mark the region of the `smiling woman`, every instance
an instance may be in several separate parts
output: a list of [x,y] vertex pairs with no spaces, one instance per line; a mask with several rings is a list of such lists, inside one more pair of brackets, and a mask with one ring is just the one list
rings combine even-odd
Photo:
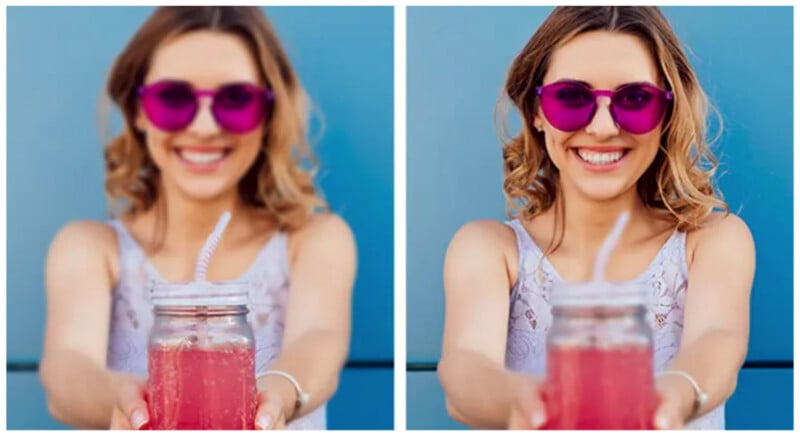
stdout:
[[[444,261],[446,308],[442,355],[437,369],[451,417],[470,426],[495,428],[629,429],[724,428],[724,404],[733,392],[747,349],[750,295],[755,265],[754,244],[746,223],[730,213],[710,182],[717,163],[708,149],[705,128],[707,100],[674,32],[657,7],[556,7],[511,63],[503,94],[523,119],[520,132],[503,142],[504,191],[511,219],[501,222],[485,220],[468,223],[454,234]],[[591,291],[575,299],[585,311],[570,321],[567,308],[554,301],[569,299],[571,283],[585,282]],[[599,252],[608,252],[603,242],[613,227],[618,243],[602,276],[591,273]],[[639,296],[616,302],[602,277],[623,289],[634,288]],[[613,353],[643,345],[647,351],[631,360]],[[624,418],[608,417],[637,406],[645,407]],[[620,216],[630,216],[626,227],[613,226]],[[573,360],[558,351],[588,355]],[[619,409],[599,409],[603,403],[615,403]],[[632,382],[632,372],[645,374]]]
[[[77,427],[137,429],[153,424],[159,429],[326,428],[325,404],[336,390],[348,350],[350,330],[350,296],[355,277],[356,253],[353,235],[343,219],[329,212],[312,178],[313,158],[306,143],[307,98],[271,25],[258,7],[166,7],[157,9],[134,36],[114,63],[106,90],[123,115],[124,132],[105,147],[106,192],[122,210],[111,222],[78,221],[66,225],[53,240],[47,260],[47,322],[40,374],[53,416]],[[244,292],[234,305],[206,283],[193,283],[196,260],[220,215],[231,217],[207,272],[208,280]],[[164,299],[159,290],[175,287],[206,289],[198,295],[218,302],[169,299],[174,306],[159,307],[155,314],[169,312],[170,321],[153,314],[154,301]],[[214,384],[225,381],[229,400],[219,404]],[[236,343],[251,345],[232,360],[224,357]],[[224,415],[240,415],[238,422],[222,419]],[[167,347],[153,349],[157,341]]]
[[[14,7],[8,9],[8,104],[16,109],[8,113],[8,251],[8,349],[9,429],[110,428],[145,425],[156,427],[175,425],[175,404],[197,401],[208,409],[188,409],[181,426],[208,427],[238,426],[345,429],[391,429],[393,424],[393,287],[384,285],[393,277],[393,9],[389,7]],[[204,308],[195,298],[224,302],[224,308]],[[218,247],[211,256],[198,256],[207,242]],[[143,385],[156,400],[140,401]],[[191,310],[164,304],[196,302]],[[175,349],[175,341],[195,345]],[[256,420],[255,402],[263,403]]]
[[175,189],[182,196],[213,197],[237,185],[243,202],[270,214],[283,228],[296,228],[317,207],[323,206],[324,202],[313,187],[310,172],[299,167],[299,163],[313,159],[306,143],[307,98],[270,24],[262,14],[245,14],[234,8],[163,8],[146,23],[117,60],[108,84],[109,95],[123,111],[127,125],[133,127],[110,144],[106,152],[108,193],[112,196],[130,198],[129,213],[150,208],[157,200],[156,188]]

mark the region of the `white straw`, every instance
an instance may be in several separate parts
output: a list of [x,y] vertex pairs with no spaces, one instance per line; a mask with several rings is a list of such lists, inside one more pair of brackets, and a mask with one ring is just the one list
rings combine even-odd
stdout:
[[195,275],[195,280],[199,282],[205,281],[208,267],[211,259],[217,247],[222,235],[230,220],[231,216],[230,212],[225,211],[221,216],[215,228],[206,241],[201,251],[196,264]]
[[594,282],[599,283],[604,280],[604,273],[611,253],[618,243],[629,218],[629,212],[622,212],[618,218],[613,228],[601,246],[596,258],[593,278]]

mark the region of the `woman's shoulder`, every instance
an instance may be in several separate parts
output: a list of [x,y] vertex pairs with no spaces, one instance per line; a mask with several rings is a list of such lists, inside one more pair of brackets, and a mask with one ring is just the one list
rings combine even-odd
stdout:
[[351,233],[351,228],[344,218],[337,214],[328,212],[316,213],[312,215],[298,228],[288,231],[288,234],[296,238],[306,238],[310,236],[319,237],[332,237],[345,235]]
[[311,216],[298,228],[288,231],[289,247],[290,257],[294,257],[293,252],[300,250],[304,250],[311,246],[326,246],[338,250],[342,250],[349,249],[355,245],[355,238],[351,228],[344,218],[334,213],[324,212],[326,213],[316,213]]
[[705,218],[700,226],[687,232],[687,250],[690,254],[690,265],[697,254],[701,252],[711,256],[728,252],[754,252],[754,241],[750,229],[743,219],[735,214],[720,212],[714,212]]
[[78,220],[67,223],[59,230],[53,240],[53,244],[59,244],[74,245],[83,247],[100,248],[115,248],[117,244],[117,238],[116,231],[108,223],[94,220]]
[[463,225],[458,229],[450,242],[448,249],[448,256],[459,256],[463,254],[473,257],[478,256],[484,258],[501,256],[507,259],[511,264],[515,264],[517,245],[515,232],[510,226],[498,221],[489,219],[482,219],[469,222]]
[[743,219],[735,214],[722,212],[713,212],[704,219],[700,226],[687,232],[687,236],[693,237],[698,240],[705,240],[718,237],[735,237],[740,238],[751,235],[749,228]]
[[59,230],[53,239],[48,254],[48,264],[54,266],[63,265],[69,268],[76,268],[80,270],[95,264],[105,264],[111,274],[115,274],[117,257],[116,253],[118,244],[116,232],[111,226],[104,222],[89,220],[78,220],[67,223]]
[[478,274],[482,276],[496,276],[500,269],[509,284],[516,281],[517,271],[517,245],[515,232],[510,226],[498,221],[486,219],[469,222],[461,226],[452,238],[446,252],[444,266],[445,282],[455,277]]
[[515,232],[510,226],[502,222],[490,219],[483,219],[468,222],[464,224],[458,229],[453,237],[453,241],[465,241],[487,245],[508,245],[515,246],[516,242]]

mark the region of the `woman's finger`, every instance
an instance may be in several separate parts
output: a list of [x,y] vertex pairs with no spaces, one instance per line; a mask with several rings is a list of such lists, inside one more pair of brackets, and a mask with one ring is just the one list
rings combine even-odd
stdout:
[[132,430],[133,428],[130,423],[129,419],[124,415],[117,405],[114,405],[112,412],[110,425],[109,429],[114,430]]
[[140,384],[133,382],[126,382],[120,387],[117,405],[119,412],[127,419],[129,424],[132,429],[141,429],[149,420],[149,415],[145,398],[144,388]]
[[656,429],[663,430],[678,430],[683,428],[682,419],[680,413],[680,405],[669,395],[662,395],[654,417],[654,425]]
[[532,385],[520,394],[520,398],[512,409],[509,420],[509,429],[515,429],[519,430],[530,429],[539,429],[545,424],[546,420],[545,406],[541,394],[541,390]]
[[255,425],[257,429],[267,430],[270,429],[281,429],[285,428],[285,420],[282,414],[282,403],[274,397],[267,391],[259,393],[260,403],[257,409],[256,414]]

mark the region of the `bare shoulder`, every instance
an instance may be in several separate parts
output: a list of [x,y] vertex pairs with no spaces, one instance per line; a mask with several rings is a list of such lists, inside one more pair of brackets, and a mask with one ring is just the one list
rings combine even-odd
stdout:
[[720,212],[714,212],[706,218],[703,226],[691,232],[689,235],[694,237],[698,245],[703,245],[710,242],[734,245],[752,245],[753,241],[752,235],[748,226],[739,216],[732,214],[727,214]]
[[313,246],[340,251],[355,250],[355,238],[349,225],[341,216],[331,213],[320,213],[312,216],[299,228],[289,233],[290,253],[295,253],[306,249]]
[[110,252],[108,250],[117,248],[117,239],[116,232],[108,225],[102,222],[90,220],[81,220],[71,222],[62,227],[55,236],[51,245],[51,250],[61,248],[74,249],[82,251],[91,249],[95,251]]
[[500,252],[504,252],[508,249],[515,249],[516,245],[516,238],[513,229],[502,223],[494,220],[485,219],[469,222],[460,227],[453,237],[450,246],[456,249],[487,249],[491,250],[495,249]]
[[687,233],[687,243],[693,259],[697,254],[714,256],[735,253],[753,256],[755,251],[755,244],[750,230],[746,223],[738,215],[715,212],[706,218],[703,226]]
[[312,216],[308,220],[304,225],[290,234],[297,239],[304,239],[321,237],[330,240],[343,240],[349,238],[353,239],[352,231],[348,223],[339,215],[332,213],[320,213]]
[[503,267],[510,282],[516,281],[516,262],[517,254],[515,233],[510,227],[500,222],[492,220],[476,220],[468,223],[459,228],[453,237],[447,251],[445,261],[445,275],[449,272],[460,273],[465,270],[480,271],[490,268]]
[[70,273],[75,270],[80,271],[97,270],[98,266],[104,267],[112,277],[116,275],[117,249],[118,243],[116,233],[113,228],[103,222],[88,220],[80,220],[71,222],[62,227],[54,237],[49,249],[47,261],[47,268],[48,274],[60,275],[64,273]]

